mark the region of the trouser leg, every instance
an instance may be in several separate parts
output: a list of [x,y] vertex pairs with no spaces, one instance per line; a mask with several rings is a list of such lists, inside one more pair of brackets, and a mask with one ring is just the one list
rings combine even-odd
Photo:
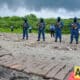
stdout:
[[45,32],[43,30],[42,33],[43,41],[45,41]]
[[40,41],[41,35],[41,31],[39,29],[38,34],[38,41]]
[[78,41],[79,37],[77,33],[75,36],[76,44],[78,44]]
[[23,40],[25,37],[25,29],[23,29]]
[[73,39],[74,35],[75,34],[71,33],[70,42],[71,44],[73,41]]
[[56,31],[55,36],[55,42],[57,42],[58,34]]
[[28,31],[26,29],[26,38],[28,41]]
[[51,39],[53,35],[52,32],[51,30],[51,32]]
[[54,36],[54,30],[53,32],[53,38]]
[[61,43],[62,39],[62,34],[60,32],[59,36],[59,40]]

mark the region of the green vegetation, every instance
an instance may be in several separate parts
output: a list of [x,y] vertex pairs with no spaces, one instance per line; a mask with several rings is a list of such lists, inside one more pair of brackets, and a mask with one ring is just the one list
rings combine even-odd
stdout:
[[[12,17],[0,17],[0,32],[10,32],[10,26],[13,25],[15,27],[14,32],[15,33],[21,33],[22,31],[23,17],[14,16]],[[24,17],[27,18],[29,23],[33,28],[33,32],[37,32],[37,24],[39,20],[35,15],[31,14]],[[69,27],[69,25],[72,21],[72,19],[62,19],[62,20],[64,23],[63,33],[66,34],[68,34],[70,32]],[[49,28],[51,23],[54,23],[55,25],[56,19],[52,18],[47,18],[46,20],[45,18],[46,26],[46,32],[49,32]]]

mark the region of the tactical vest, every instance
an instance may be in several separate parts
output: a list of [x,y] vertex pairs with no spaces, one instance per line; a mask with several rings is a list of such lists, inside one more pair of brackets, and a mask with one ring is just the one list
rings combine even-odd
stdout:
[[56,27],[61,28],[61,22],[56,22]]
[[24,29],[25,28],[28,28],[29,27],[27,22],[23,24]]
[[72,29],[77,29],[78,27],[76,23],[73,23],[72,25]]
[[44,29],[45,26],[44,23],[39,23],[39,29]]

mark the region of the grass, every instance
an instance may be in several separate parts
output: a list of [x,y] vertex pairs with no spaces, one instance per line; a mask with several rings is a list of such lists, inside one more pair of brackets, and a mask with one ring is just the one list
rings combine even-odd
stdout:
[[[1,28],[0,27],[0,32],[12,33],[10,29],[11,28],[3,28],[5,29]],[[22,30],[20,29],[14,29],[13,33],[22,33]]]
[[[10,29],[11,28],[0,28],[0,32],[12,33]],[[22,28],[17,28],[19,29],[14,29],[13,33],[20,33],[21,35],[22,31]],[[64,31],[63,29],[62,33],[65,34],[70,34],[69,29],[67,32],[66,30]],[[31,31],[34,33],[38,33],[38,31],[34,29],[34,30]],[[49,33],[49,30],[46,30],[46,33]]]
[[[10,29],[11,28],[0,28],[0,32],[7,33],[12,33]],[[13,33],[17,33],[21,34],[22,32],[22,28],[17,28],[19,29],[14,29]],[[33,33],[37,33],[37,30],[32,30]]]

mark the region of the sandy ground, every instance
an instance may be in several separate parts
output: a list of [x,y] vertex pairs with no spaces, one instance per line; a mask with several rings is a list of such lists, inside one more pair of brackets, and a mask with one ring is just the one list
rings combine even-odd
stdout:
[[54,59],[54,57],[57,61],[61,61],[66,63],[70,63],[76,65],[80,65],[80,41],[78,45],[75,44],[75,41],[73,44],[69,44],[69,37],[71,36],[67,35],[63,35],[63,39],[62,43],[57,42],[57,43],[54,42],[54,38],[51,38],[49,34],[46,35],[46,40],[45,42],[41,41],[39,42],[35,41],[37,40],[37,35],[35,34],[29,34],[29,40],[22,40],[21,38],[21,34],[7,33],[0,33],[0,48],[6,49],[8,51],[14,55],[12,56],[14,56],[19,59],[22,58],[24,58],[26,61],[26,57],[24,56],[30,56],[34,57],[38,59],[43,59],[47,60],[47,59],[51,60],[49,59]]

